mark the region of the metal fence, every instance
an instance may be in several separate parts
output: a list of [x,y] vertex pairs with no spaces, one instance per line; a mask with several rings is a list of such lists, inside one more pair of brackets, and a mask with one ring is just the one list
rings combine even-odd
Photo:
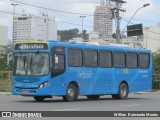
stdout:
[[153,74],[153,81],[152,88],[155,89],[160,89],[160,73],[156,73],[158,74]]
[[12,73],[12,71],[0,71],[0,90],[1,92],[5,92],[10,91],[10,90],[12,83],[11,77]]

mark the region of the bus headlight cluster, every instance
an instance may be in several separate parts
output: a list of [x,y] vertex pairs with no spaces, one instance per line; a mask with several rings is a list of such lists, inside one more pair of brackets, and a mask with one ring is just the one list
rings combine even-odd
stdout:
[[13,83],[12,82],[12,87],[15,88],[15,84]]
[[46,86],[47,84],[48,86],[48,81],[43,83],[39,86],[39,90],[40,89]]

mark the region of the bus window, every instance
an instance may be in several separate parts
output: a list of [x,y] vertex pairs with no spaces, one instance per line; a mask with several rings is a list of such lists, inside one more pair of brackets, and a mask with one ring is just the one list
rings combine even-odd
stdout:
[[135,53],[127,53],[126,56],[126,66],[129,68],[137,68],[138,66],[138,55]]
[[111,52],[100,51],[99,56],[100,54],[99,58],[100,56],[99,66],[103,68],[108,68],[112,67],[112,56]]
[[68,52],[68,65],[71,67],[81,67],[82,65],[82,50],[74,49],[69,49]]
[[121,52],[114,52],[114,67],[117,68],[124,68],[125,66],[125,54]]
[[25,75],[31,76],[46,75],[49,73],[49,54],[47,53],[15,53],[14,56],[14,67],[13,74],[16,75],[24,76]]
[[150,63],[149,54],[139,54],[139,68],[145,69],[149,67],[149,61]]
[[98,58],[97,51],[85,50],[84,53],[84,65],[87,67],[97,67],[98,65]]
[[52,60],[52,66],[51,70],[52,68],[51,72],[52,70],[51,77],[54,77],[61,74],[65,72],[66,67],[65,66],[66,62],[65,61],[65,47],[58,46],[54,46],[54,48],[53,46],[51,50]]

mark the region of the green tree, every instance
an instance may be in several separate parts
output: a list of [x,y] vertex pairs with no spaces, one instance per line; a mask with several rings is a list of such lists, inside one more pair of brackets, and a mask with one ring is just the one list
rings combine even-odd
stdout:
[[89,39],[89,34],[87,34],[87,30],[83,30],[83,37],[85,40]]
[[62,36],[61,37],[61,41],[67,41],[75,37],[81,36],[77,34],[80,32],[79,31],[76,27],[75,29],[65,30],[58,30],[58,35]]
[[160,48],[157,53],[153,53],[152,57],[153,65],[153,73],[159,72],[160,74]]
[[[116,38],[116,33],[113,33],[112,36],[115,40]],[[122,34],[121,35],[120,37],[122,38],[126,38],[126,36]]]
[[11,65],[12,67],[12,62],[10,62],[9,66],[7,63],[7,54],[5,53],[0,53],[0,71],[11,71],[12,69]]
[[[79,29],[75,28],[74,29],[64,30],[58,30],[58,33],[57,31],[58,35],[62,36],[61,37],[61,41],[63,42],[68,41],[73,38],[80,37],[81,37],[81,34],[79,34]],[[86,30],[83,30],[83,33],[84,39],[88,39],[88,35]]]

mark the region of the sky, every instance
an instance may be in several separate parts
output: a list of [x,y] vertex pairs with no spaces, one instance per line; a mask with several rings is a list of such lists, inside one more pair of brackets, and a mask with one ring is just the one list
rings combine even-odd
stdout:
[[[39,15],[41,13],[47,13],[51,19],[52,18],[56,17],[55,18],[57,22],[57,29],[60,30],[64,30],[77,28],[81,31],[82,19],[80,18],[80,14],[85,14],[84,23],[84,29],[86,29],[88,33],[89,32],[93,31],[93,17],[94,11],[96,6],[100,5],[100,0],[0,0],[0,26],[8,26],[8,31],[9,37],[11,40],[12,34],[13,14],[8,14],[13,12],[13,6],[10,4],[13,3],[22,2],[28,4],[41,7],[46,8],[52,9],[60,11],[65,11],[75,13],[81,13],[79,14],[75,14],[60,12],[55,11],[51,10],[34,7],[19,3],[18,4],[15,8],[15,13],[18,15],[23,13],[24,12],[27,14]],[[142,6],[146,3],[150,3],[150,6],[141,9],[136,13],[131,22],[134,24],[138,24],[142,23],[144,28],[145,27],[154,26],[158,24],[159,21],[160,23],[160,0],[124,0],[128,3],[123,4],[122,8],[123,7],[126,11],[125,13],[121,13],[121,17],[129,21],[131,17],[132,17],[136,10]],[[122,32],[125,26],[126,26],[127,22],[122,19],[120,28]],[[115,31],[115,22],[113,19],[113,34]]]

